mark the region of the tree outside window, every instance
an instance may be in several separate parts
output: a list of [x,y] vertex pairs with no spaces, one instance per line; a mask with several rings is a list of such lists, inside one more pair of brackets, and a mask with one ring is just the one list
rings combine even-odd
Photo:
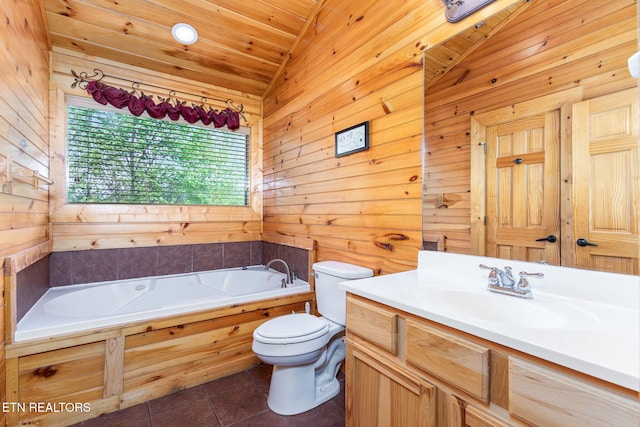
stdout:
[[68,163],[68,203],[99,203],[248,206],[249,171],[248,136],[242,133],[213,128],[77,106],[67,105]]

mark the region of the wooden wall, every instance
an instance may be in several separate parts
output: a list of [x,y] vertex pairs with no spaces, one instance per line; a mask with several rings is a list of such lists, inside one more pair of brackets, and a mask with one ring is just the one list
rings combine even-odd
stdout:
[[[48,94],[49,64],[48,47],[41,13],[37,2],[3,1],[0,5],[0,19],[2,26],[0,33],[0,123],[0,273],[3,277],[0,307],[4,313],[4,303],[10,278],[4,276],[16,273],[2,263],[5,257],[48,244],[50,237],[48,221],[48,186],[39,181],[34,187],[33,179],[26,177],[17,177],[18,174],[31,174],[35,171],[47,177],[49,173],[48,146]],[[5,403],[5,339],[4,317],[0,323],[0,401]],[[4,425],[6,413],[0,412],[0,425]]]
[[[52,57],[52,152],[52,175],[55,181],[54,192],[51,202],[51,219],[53,227],[53,251],[60,251],[157,246],[260,240],[262,208],[261,187],[262,183],[260,142],[262,135],[261,125],[262,110],[261,100],[244,94],[149,71],[139,68],[94,57],[82,55],[54,47]],[[89,98],[88,94],[78,86],[71,88],[74,81],[71,71],[92,73],[95,68],[102,70],[106,76],[102,81],[112,86],[131,89],[131,83],[119,78],[141,82],[140,90],[147,94],[169,97],[169,89],[175,90],[179,99],[201,105],[201,97],[186,94],[201,94],[209,100],[208,105],[218,109],[226,108],[225,104],[214,99],[232,99],[235,104],[243,104],[245,121],[241,119],[241,125],[251,127],[251,194],[250,207],[163,206],[143,205],[66,205],[65,183],[65,96],[74,95]],[[168,88],[162,90],[144,84]]]
[[[470,164],[470,138],[471,116],[523,101],[574,88],[580,89],[584,100],[637,86],[637,81],[631,77],[627,69],[627,58],[638,50],[638,20],[636,0],[606,1],[571,0],[567,1],[535,0],[530,7],[432,86],[426,90],[425,99],[426,176],[425,180],[424,233],[440,233],[446,236],[445,250],[458,253],[470,253],[470,191],[471,187]],[[437,195],[442,195],[447,209],[437,208],[440,202]],[[571,185],[571,176],[563,176],[564,185]]]
[[49,127],[48,100],[49,60],[47,42],[39,7],[35,4],[22,2],[3,2],[0,6],[3,29],[0,33],[0,72],[2,76],[0,85],[0,259],[40,244],[49,240],[48,219],[48,199],[49,187],[40,180],[34,187],[33,179],[23,175],[31,174],[36,171],[45,177],[49,177],[48,140]]
[[[415,268],[418,250],[422,247],[422,133],[423,87],[422,52],[517,1],[498,1],[456,25],[448,24],[444,17],[444,6],[440,0],[413,0],[401,2],[327,0],[264,101],[264,230],[287,235],[308,237],[316,240],[318,261],[331,259],[363,265],[383,274]],[[334,158],[334,133],[365,121],[370,122],[370,150],[339,158]]]

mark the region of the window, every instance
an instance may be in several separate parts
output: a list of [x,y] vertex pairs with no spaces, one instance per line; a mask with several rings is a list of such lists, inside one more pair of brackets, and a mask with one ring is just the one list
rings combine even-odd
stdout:
[[248,206],[249,168],[248,135],[239,131],[233,132],[226,130],[167,120],[161,120],[104,109],[97,109],[69,103],[67,107],[67,152],[68,168],[67,195],[68,203],[103,203]]

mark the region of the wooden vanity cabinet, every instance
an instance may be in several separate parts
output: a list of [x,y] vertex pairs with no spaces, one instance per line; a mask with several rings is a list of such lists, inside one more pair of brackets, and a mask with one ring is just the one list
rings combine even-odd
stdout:
[[348,303],[349,323],[352,336],[348,337],[347,354],[347,394],[350,398],[346,418],[347,424],[353,426],[409,426],[436,427],[435,420],[436,387],[412,373],[394,359],[398,351],[398,314],[385,308],[360,299],[349,299]]
[[634,392],[582,375],[574,375],[570,370],[482,339],[349,293],[347,299],[346,426],[389,426],[492,427],[544,425],[638,427],[640,423],[640,404]]

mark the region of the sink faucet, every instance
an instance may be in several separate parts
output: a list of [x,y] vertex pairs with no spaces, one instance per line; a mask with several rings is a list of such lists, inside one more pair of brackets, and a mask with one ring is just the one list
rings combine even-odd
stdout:
[[520,272],[519,275],[520,279],[516,285],[516,283],[513,277],[511,267],[507,266],[502,270],[495,267],[491,267],[481,264],[478,267],[491,270],[488,276],[489,283],[487,288],[489,291],[511,295],[527,299],[532,299],[533,295],[528,280],[529,277],[539,278],[543,278],[545,274],[539,273],[534,273]]
[[284,260],[280,259],[273,259],[266,264],[265,269],[266,270],[268,270],[272,264],[277,262],[282,263],[286,271],[286,278],[285,285],[288,284],[293,284],[293,277],[292,277],[290,269],[288,265]]

